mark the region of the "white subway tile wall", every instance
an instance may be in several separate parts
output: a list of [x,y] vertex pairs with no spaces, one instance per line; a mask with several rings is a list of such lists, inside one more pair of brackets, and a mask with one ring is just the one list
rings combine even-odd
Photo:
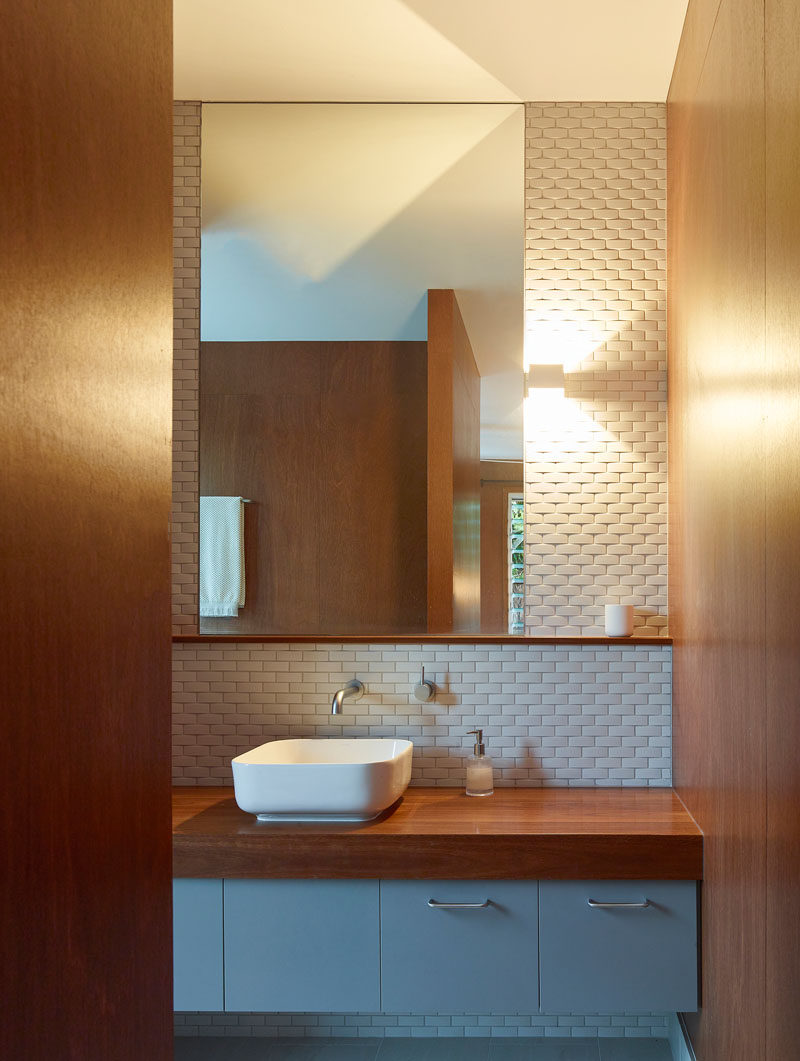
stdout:
[[172,553],[173,603],[173,633],[195,633],[197,628],[198,421],[198,390],[200,323],[200,164],[201,104],[197,102],[175,102],[173,121],[174,151],[174,214],[173,237],[174,273],[173,458]]
[[[482,728],[498,786],[667,786],[671,784],[671,650],[669,646],[496,645],[225,644],[175,643],[173,653],[173,774],[176,785],[231,785],[230,758],[272,738],[312,736],[381,736],[407,738],[414,742],[412,784],[457,786],[464,784],[464,757],[471,748],[470,729]],[[366,694],[356,703],[345,701],[343,714],[333,720],[329,710],[334,691],[355,675],[366,684]],[[411,692],[424,664],[426,676],[439,686],[434,703],[418,703]]]
[[375,1014],[187,1013],[175,1014],[175,1035],[180,1036],[259,1037],[305,1038],[318,1037],[416,1038],[425,1037],[596,1037],[667,1038],[669,1031],[669,1014],[608,1015],[562,1014],[551,1015]]
[[531,103],[526,104],[526,213],[525,302],[526,359],[531,362],[565,362],[565,400],[547,403],[529,397],[525,412],[526,580],[525,626],[528,634],[602,634],[604,604],[622,601],[635,605],[635,634],[667,634],[666,332],[665,285],[666,105],[649,103]]

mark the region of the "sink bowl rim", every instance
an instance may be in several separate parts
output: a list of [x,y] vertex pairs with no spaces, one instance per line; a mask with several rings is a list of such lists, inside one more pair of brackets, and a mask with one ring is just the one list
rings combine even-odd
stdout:
[[[231,761],[239,767],[268,767],[274,769],[288,766],[293,770],[304,768],[343,768],[363,767],[395,762],[414,747],[412,741],[400,738],[279,738],[264,743],[238,755]],[[315,747],[322,754],[328,751],[334,754],[332,758],[280,758],[281,753],[302,753],[307,750],[310,754]],[[341,757],[336,757],[337,750],[345,754]],[[360,746],[362,755],[355,754]]]

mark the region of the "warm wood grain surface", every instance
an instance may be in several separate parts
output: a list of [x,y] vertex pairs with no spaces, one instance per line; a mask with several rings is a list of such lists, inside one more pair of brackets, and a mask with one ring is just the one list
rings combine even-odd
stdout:
[[426,630],[427,529],[426,486],[427,348],[425,342],[289,341],[280,342],[205,342],[201,344],[200,494],[245,496],[252,502],[245,509],[246,601],[237,618],[200,618],[200,629],[205,634],[328,633],[340,628],[356,634],[374,631],[410,632]]
[[199,629],[207,633],[258,633],[293,629],[303,633],[320,630],[320,556],[315,533],[308,533],[319,510],[320,447],[319,443],[320,389],[318,344],[249,342],[203,342],[200,353],[200,419],[199,486],[201,495],[243,496],[251,500],[244,513],[246,602],[236,618],[200,617]]
[[306,643],[310,642],[423,644],[427,643],[468,644],[555,645],[659,645],[670,645],[674,642],[671,636],[634,636],[618,638],[583,636],[560,636],[532,637],[476,633],[469,635],[452,634],[422,635],[373,634],[365,635],[342,634],[332,635],[222,635],[192,634],[174,635],[172,639],[174,643],[215,643],[219,642],[266,643]]
[[322,361],[322,402],[323,478],[318,505],[312,518],[320,550],[320,606],[326,634],[342,628],[355,633],[382,630],[407,633],[426,629],[427,561],[426,467],[427,463],[427,344],[423,341],[331,342],[332,355]]
[[[453,536],[454,548],[453,571],[453,629],[462,633],[480,629],[480,375],[457,299],[454,293],[452,323],[453,349],[453,440],[452,453],[453,475]],[[429,623],[429,631],[437,633],[437,627]]]
[[3,257],[0,305],[0,598],[2,602],[0,661],[4,706],[0,720],[3,790],[0,806],[0,945],[0,1055],[30,1061],[165,1061],[172,1056],[171,990],[169,525],[171,485],[172,206],[171,4],[164,0],[12,4],[4,9],[0,49],[3,89],[0,98],[0,245]]
[[706,55],[722,0],[691,0],[687,8],[680,45],[674,66],[669,95],[670,103],[679,97],[686,99],[693,98],[702,73]]
[[394,809],[373,822],[347,825],[261,823],[238,809],[231,788],[173,789],[173,847],[175,876],[216,877],[344,878],[607,879],[698,879],[702,877],[702,834],[676,795],[668,789],[502,789],[486,799],[467,798],[461,789],[411,787]]
[[428,456],[427,460],[428,538],[428,580],[427,629],[435,633],[451,630],[480,630],[480,478],[479,474],[480,444],[480,378],[455,295],[451,289],[433,289],[428,291]]
[[795,1057],[800,1041],[800,919],[796,906],[800,873],[800,770],[797,763],[800,744],[800,552],[796,546],[800,520],[800,280],[800,196],[797,189],[800,166],[800,4],[766,0],[766,348],[768,381],[766,527],[767,557],[766,588],[767,807],[766,1014],[766,1058],[779,1059]]
[[[668,264],[670,456],[670,622],[675,641],[673,660],[674,780],[677,789],[705,833],[706,870],[702,895],[702,1009],[688,1018],[698,1058],[704,1061],[783,1061],[789,1054],[765,1052],[766,751],[765,738],[765,413],[772,382],[765,371],[765,270],[764,0],[691,0],[668,106]],[[796,525],[788,526],[787,554],[795,554]],[[791,610],[782,623],[795,625]]]

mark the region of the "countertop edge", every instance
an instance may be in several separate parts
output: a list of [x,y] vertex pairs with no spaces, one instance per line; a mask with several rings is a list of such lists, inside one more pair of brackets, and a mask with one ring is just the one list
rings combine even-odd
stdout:
[[[595,820],[582,831],[579,817],[560,828],[508,830],[500,816],[495,829],[484,813],[478,832],[413,831],[413,818],[402,833],[368,828],[324,831],[282,827],[270,832],[238,831],[250,827],[250,817],[229,804],[233,793],[231,788],[203,789],[184,787],[173,790],[173,807],[178,819],[173,831],[173,876],[178,877],[212,878],[341,879],[637,879],[644,880],[703,879],[703,835],[688,815],[680,815],[680,827],[643,821],[629,832],[622,823],[607,831]],[[184,817],[187,803],[206,801],[212,811],[225,803],[224,813],[207,829],[197,827],[199,815]],[[409,790],[411,805],[433,790]],[[537,797],[519,797],[523,817],[525,800],[547,803],[547,794]],[[598,798],[612,792],[635,793],[649,790],[598,790]],[[666,793],[676,796],[670,788],[655,800],[667,804]],[[625,795],[610,798],[625,806]],[[181,831],[189,821],[195,823],[192,831]],[[590,800],[583,788],[580,802]],[[553,798],[566,803],[567,796]]]

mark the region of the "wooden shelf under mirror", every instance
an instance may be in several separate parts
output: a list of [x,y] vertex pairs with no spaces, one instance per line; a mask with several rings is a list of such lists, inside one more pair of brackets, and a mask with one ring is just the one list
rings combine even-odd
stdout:
[[614,645],[623,647],[631,645],[672,645],[673,639],[668,636],[633,636],[621,638],[598,636],[530,636],[492,635],[443,633],[445,634],[409,634],[319,635],[224,635],[190,634],[173,635],[172,640],[176,643],[337,643],[458,644],[562,645]]

